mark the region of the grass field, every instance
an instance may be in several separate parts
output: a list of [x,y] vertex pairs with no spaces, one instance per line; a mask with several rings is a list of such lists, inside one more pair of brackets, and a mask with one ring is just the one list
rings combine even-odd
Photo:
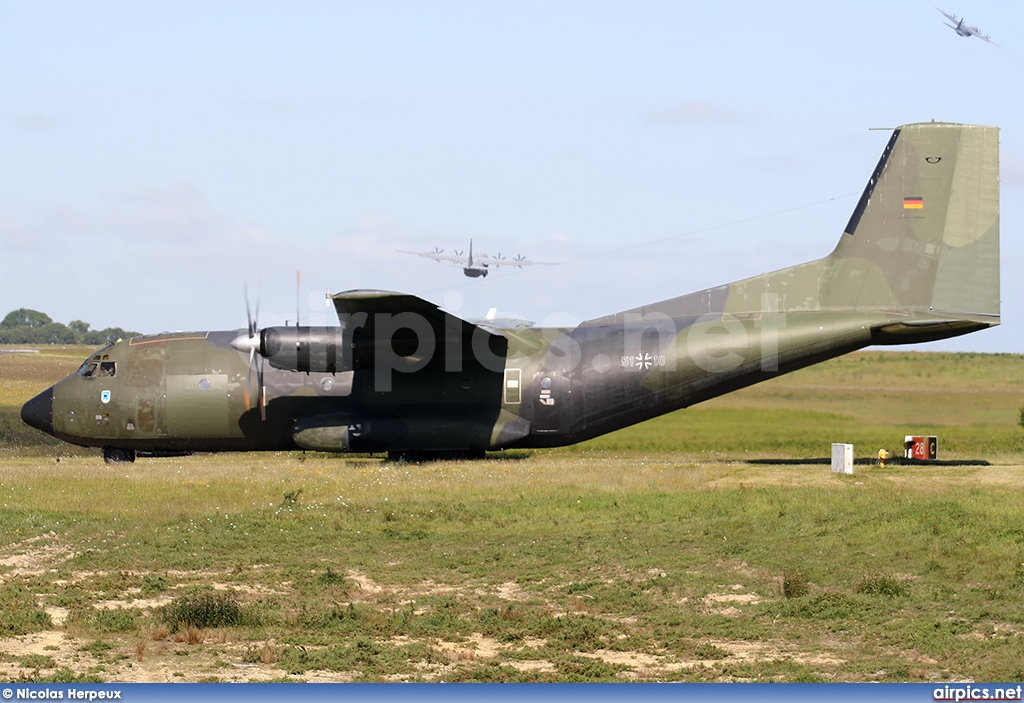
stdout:
[[[70,450],[19,424],[19,404],[77,366],[88,350],[47,350],[39,354],[0,354],[0,677],[16,680],[189,681],[324,680],[531,681],[903,681],[1024,679],[1024,430],[1015,423],[1024,397],[1022,356],[865,352],[831,362],[578,446],[555,451],[511,452],[480,461],[393,465],[377,457],[337,457],[315,454],[235,454],[142,460],[130,465],[104,466],[96,451]],[[858,458],[900,448],[904,434],[937,434],[941,459],[987,459],[989,466],[857,466],[854,476],[834,476],[827,465],[749,462],[826,457],[832,441],[853,442]]]

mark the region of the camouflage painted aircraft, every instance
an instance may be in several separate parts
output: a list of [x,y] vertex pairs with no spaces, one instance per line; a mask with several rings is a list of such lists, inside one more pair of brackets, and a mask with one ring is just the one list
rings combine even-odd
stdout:
[[950,14],[936,7],[936,9],[954,24],[943,23],[955,31],[957,35],[968,38],[974,36],[997,47],[1000,46],[990,39],[989,35],[982,34],[978,28],[973,26],[968,26],[964,24],[964,18]]
[[823,259],[587,321],[570,330],[467,322],[414,295],[360,289],[333,295],[339,327],[273,327],[231,331],[163,334],[118,341],[91,354],[78,371],[25,403],[23,421],[72,444],[101,447],[106,461],[131,461],[138,455],[234,450],[315,450],[331,452],[387,452],[390,457],[481,456],[488,450],[560,446],[582,441],[866,346],[929,342],[993,327],[1000,321],[998,128],[927,122],[895,129],[835,249]]
[[461,266],[465,276],[473,278],[487,277],[490,267],[513,266],[520,268],[524,266],[541,264],[541,262],[527,260],[524,255],[518,255],[512,259],[508,259],[499,254],[495,257],[490,257],[485,254],[477,254],[474,258],[472,238],[470,239],[468,253],[465,257],[461,251],[455,251],[454,255],[444,254],[444,250],[436,247],[432,251],[424,252],[405,250],[396,250],[402,253],[407,253],[429,258],[435,261],[455,264]]

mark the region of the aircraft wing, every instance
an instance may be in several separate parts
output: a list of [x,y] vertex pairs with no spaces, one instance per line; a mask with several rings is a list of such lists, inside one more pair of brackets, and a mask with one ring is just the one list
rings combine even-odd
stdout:
[[990,39],[988,35],[981,34],[980,32],[972,28],[972,35],[986,42],[998,47],[1000,46]]
[[467,265],[467,257],[463,256],[459,256],[452,254],[446,254],[438,252],[424,252],[398,249],[397,252],[412,254],[431,259],[435,261],[453,263],[463,265]]
[[[443,333],[451,327],[460,326],[462,336],[467,338],[479,329],[490,335],[496,335],[492,331],[459,318],[441,309],[436,305],[415,295],[379,290],[352,290],[333,295],[332,299],[340,322],[344,325],[349,321],[358,326],[362,335],[375,338],[378,324],[385,319],[393,331],[407,322],[417,323],[408,317],[397,317],[405,313],[410,313],[418,319],[426,322],[434,332],[436,344],[441,345],[447,339]],[[367,316],[362,319],[362,312]]]
[[479,256],[474,256],[473,264],[491,267],[512,266],[519,267],[533,265],[551,265],[547,262],[533,261],[518,257],[514,258],[499,258],[483,255]]
[[949,14],[937,7],[935,8],[937,10],[953,23],[958,23],[961,19],[954,15]]

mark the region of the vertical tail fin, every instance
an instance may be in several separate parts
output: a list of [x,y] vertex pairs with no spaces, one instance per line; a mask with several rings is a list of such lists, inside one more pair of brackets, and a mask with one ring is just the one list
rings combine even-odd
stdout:
[[[824,258],[588,322],[599,325],[632,313],[666,315],[673,318],[781,313],[791,329],[797,321],[827,319],[830,326],[841,324],[868,331],[871,344],[917,343],[958,335],[999,324],[999,203],[998,128],[944,123],[919,123],[896,128],[834,251]],[[827,326],[808,322],[814,330]]]
[[894,132],[834,252],[823,261],[822,308],[899,312],[913,319],[980,322],[989,327],[999,322],[999,189],[997,128],[943,123],[926,123],[903,126]]

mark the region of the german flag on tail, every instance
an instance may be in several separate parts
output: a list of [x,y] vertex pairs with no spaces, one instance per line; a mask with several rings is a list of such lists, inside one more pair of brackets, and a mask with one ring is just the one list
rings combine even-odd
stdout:
[[923,209],[924,207],[923,197],[913,196],[915,197],[904,197],[903,204],[903,209]]

